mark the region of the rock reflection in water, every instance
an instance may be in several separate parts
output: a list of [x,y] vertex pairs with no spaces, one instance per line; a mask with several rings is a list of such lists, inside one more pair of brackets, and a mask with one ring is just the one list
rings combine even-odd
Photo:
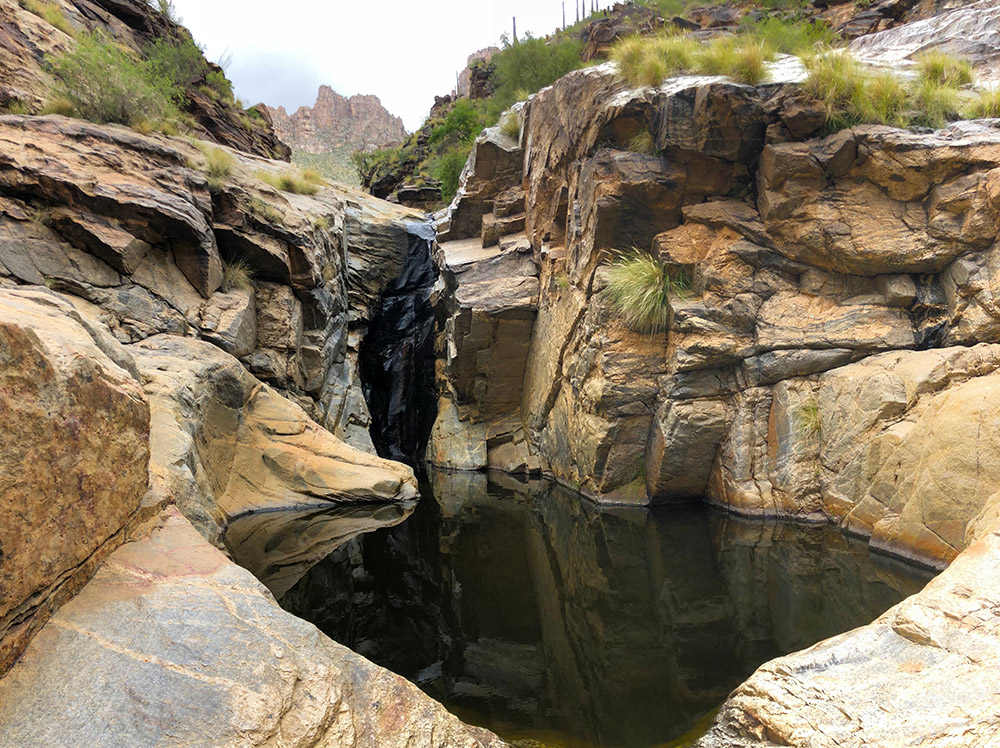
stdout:
[[398,524],[411,515],[416,502],[398,504],[367,504],[295,511],[260,512],[248,514],[233,521],[226,530],[224,541],[233,558],[250,571],[279,599],[315,565],[352,539],[364,533]]
[[657,510],[598,507],[549,482],[521,483],[509,477],[437,472],[431,477],[434,500],[423,501],[409,522],[352,540],[318,564],[279,600],[283,606],[375,661],[415,681],[465,719],[487,726],[506,736],[559,737],[560,745],[647,746],[665,743],[686,732],[764,661],[867,622],[924,585],[930,575],[876,559],[832,528],[743,521],[698,507]]

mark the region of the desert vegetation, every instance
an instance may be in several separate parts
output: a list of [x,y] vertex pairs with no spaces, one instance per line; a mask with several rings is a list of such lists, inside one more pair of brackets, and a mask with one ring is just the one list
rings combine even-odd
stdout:
[[637,332],[649,334],[661,333],[667,330],[670,314],[669,297],[682,296],[690,289],[690,280],[681,273],[673,272],[656,257],[642,250],[633,249],[615,254],[609,266],[607,286],[605,292],[612,307],[626,326]]

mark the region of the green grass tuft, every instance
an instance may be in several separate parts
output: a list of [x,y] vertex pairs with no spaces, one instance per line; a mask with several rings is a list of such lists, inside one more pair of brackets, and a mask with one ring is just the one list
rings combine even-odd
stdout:
[[75,37],[76,33],[63,11],[57,4],[43,0],[19,0],[20,6],[29,12],[41,18],[47,23],[70,37]]
[[[260,180],[277,189],[286,192],[303,195],[314,195],[318,193],[321,185],[309,181],[303,175],[290,172],[275,173],[266,171],[260,171],[256,173]],[[319,174],[312,170],[308,170],[314,174]],[[323,177],[319,177],[321,182]]]
[[657,151],[654,138],[648,130],[643,130],[630,138],[627,144],[627,151],[649,155],[656,155]]
[[914,58],[917,66],[919,80],[924,83],[930,83],[942,86],[954,88],[970,85],[974,79],[974,74],[972,65],[969,61],[952,56],[937,49],[933,49],[918,55]]
[[659,259],[644,251],[634,249],[630,251],[618,253],[611,262],[606,293],[611,304],[627,327],[641,333],[653,334],[667,331],[670,313],[669,300],[670,295],[681,296],[690,289],[690,280],[680,275],[672,275]]
[[964,115],[968,118],[995,118],[1000,117],[1000,89],[992,89],[994,90],[983,91],[967,105]]
[[253,273],[252,269],[244,259],[238,259],[230,262],[223,262],[223,274],[222,291],[228,293],[237,290],[242,290],[249,291],[253,289]]
[[232,175],[236,162],[232,155],[220,148],[210,148],[205,151],[206,164],[205,171],[209,187],[212,192],[221,192],[225,185],[226,179]]
[[917,85],[916,89],[912,93],[912,100],[916,111],[913,120],[915,124],[933,128],[941,128],[948,122],[959,118],[961,107],[961,97],[958,90],[950,86],[926,80]]
[[516,141],[520,139],[520,131],[521,129],[519,119],[516,113],[512,112],[508,112],[502,119],[500,123],[500,129],[502,133]]

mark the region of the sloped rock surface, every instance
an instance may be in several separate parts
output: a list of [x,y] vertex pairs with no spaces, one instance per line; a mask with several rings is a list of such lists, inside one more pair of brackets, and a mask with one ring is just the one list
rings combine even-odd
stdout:
[[254,511],[326,506],[337,503],[401,501],[417,497],[416,483],[411,469],[349,446],[315,423],[299,407],[253,377],[236,359],[206,342],[170,336],[156,336],[132,347],[150,404],[153,424],[151,438],[153,457],[150,467],[153,491],[172,498],[204,536],[217,543],[222,529],[235,518]]
[[211,546],[175,511],[162,515],[147,537],[133,539],[111,556],[88,587],[59,611],[0,685],[0,746],[155,746],[167,739],[189,746],[329,746],[498,748],[504,744],[488,732],[465,726],[413,686],[323,636],[314,627],[280,610],[262,585]]
[[84,585],[100,561],[124,541],[130,523],[137,517],[147,486],[149,411],[137,382],[125,367],[131,366],[127,355],[109,335],[89,326],[65,301],[45,290],[0,290],[0,435],[0,573],[4,581],[0,589],[0,673],[4,673],[55,608]]
[[[60,14],[72,31],[71,35],[52,25],[42,15],[31,12],[29,4],[13,0],[1,0],[0,5],[0,110],[16,103],[36,113],[51,96],[52,81],[48,68],[52,56],[75,48],[74,35],[80,32],[98,33],[137,53],[155,41],[174,41],[189,37],[189,32],[143,0],[47,0],[40,8],[47,12]],[[288,161],[290,149],[278,139],[266,111],[253,119],[233,102],[226,102],[201,90],[206,82],[204,77],[186,86],[184,107],[200,137],[255,155]],[[206,62],[205,72],[223,73],[218,66]]]

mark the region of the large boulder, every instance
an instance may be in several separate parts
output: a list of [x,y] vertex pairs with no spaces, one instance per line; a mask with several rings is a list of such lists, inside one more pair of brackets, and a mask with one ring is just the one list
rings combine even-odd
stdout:
[[99,562],[124,541],[129,524],[136,519],[147,487],[149,409],[128,357],[108,333],[86,323],[66,301],[43,289],[0,290],[0,453],[0,641],[0,674],[7,669],[55,608],[75,593],[91,576]]
[[3,748],[93,746],[159,746],[167,739],[186,746],[210,748],[283,745],[367,748],[502,748],[503,742],[484,730],[466,726],[414,686],[322,635],[315,627],[281,610],[266,589],[247,571],[236,566],[203,539],[177,511],[168,511],[142,536],[137,536],[111,556],[87,588],[58,612],[0,684],[0,744]]
[[300,407],[251,375],[237,360],[209,343],[172,336],[156,336],[132,347],[151,406],[153,459],[150,468],[153,492],[172,497],[191,522],[209,539],[218,543],[222,528],[234,518],[254,511],[325,506],[332,504],[369,501],[394,502],[415,498],[418,492],[412,469],[349,446],[310,419]]

